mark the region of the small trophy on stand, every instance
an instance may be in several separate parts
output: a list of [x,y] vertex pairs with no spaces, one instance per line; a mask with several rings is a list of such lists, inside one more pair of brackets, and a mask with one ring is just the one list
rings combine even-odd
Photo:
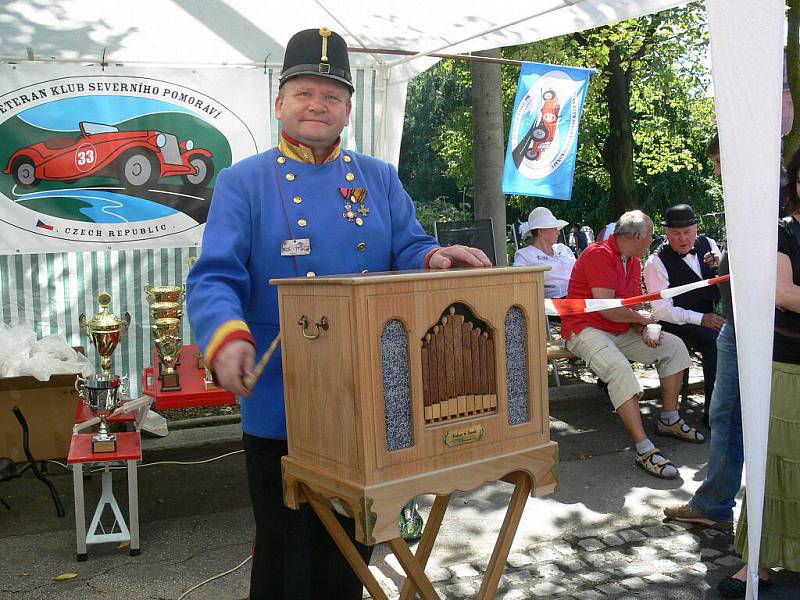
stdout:
[[152,327],[155,337],[155,345],[159,360],[159,377],[162,391],[176,391],[181,389],[180,380],[176,365],[180,364],[180,354],[182,346],[181,329],[181,321],[183,314],[182,304],[185,297],[185,285],[175,286],[166,285],[160,286],[145,285],[144,289],[150,309],[150,313],[153,323]]
[[175,368],[182,348],[181,327],[181,319],[171,317],[156,319],[152,328],[155,338],[155,344],[162,368],[160,370],[161,387],[162,391],[176,391],[181,389],[179,374]]
[[131,321],[130,315],[127,311],[122,319],[107,309],[112,299],[110,294],[103,292],[97,297],[101,310],[87,321],[85,314],[80,314],[79,321],[81,330],[87,333],[88,338],[101,357],[102,373],[89,375],[85,378],[80,375],[76,379],[75,388],[82,399],[87,405],[93,414],[100,418],[99,432],[92,439],[92,452],[97,453],[115,452],[117,447],[116,436],[108,433],[107,418],[117,407],[122,397],[127,395],[128,377],[111,373],[111,357],[119,342],[121,335],[126,332]]

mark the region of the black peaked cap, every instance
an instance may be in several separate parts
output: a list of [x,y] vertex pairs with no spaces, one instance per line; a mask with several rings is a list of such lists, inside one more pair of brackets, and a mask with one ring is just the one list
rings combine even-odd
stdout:
[[303,75],[312,75],[328,78],[344,84],[353,92],[354,91],[346,42],[340,35],[327,28],[303,30],[293,35],[287,44],[280,79],[281,85],[292,78]]

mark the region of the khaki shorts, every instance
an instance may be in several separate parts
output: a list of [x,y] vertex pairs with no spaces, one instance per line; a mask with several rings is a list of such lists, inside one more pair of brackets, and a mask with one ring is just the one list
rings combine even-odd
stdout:
[[615,410],[634,396],[641,397],[643,389],[631,366],[629,360],[654,365],[660,378],[668,377],[689,367],[691,362],[689,354],[683,341],[674,335],[663,331],[662,344],[653,349],[645,343],[641,334],[632,327],[625,334],[615,335],[588,326],[565,342],[566,348],[586,362],[589,367],[600,379],[608,384],[608,393]]

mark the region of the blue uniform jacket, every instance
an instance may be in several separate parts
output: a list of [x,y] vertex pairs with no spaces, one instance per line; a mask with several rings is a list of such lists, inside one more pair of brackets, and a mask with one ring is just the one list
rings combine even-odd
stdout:
[[[336,160],[323,164],[308,164],[287,158],[275,147],[219,172],[203,237],[202,254],[187,278],[187,313],[201,349],[212,355],[231,332],[250,327],[259,358],[279,331],[277,288],[268,284],[270,278],[423,268],[426,254],[438,244],[424,232],[416,218],[413,203],[401,184],[395,167],[366,155],[345,151]],[[242,429],[249,434],[264,437],[286,439],[286,432],[281,357],[277,351],[249,398],[241,398]],[[311,253],[299,256],[281,256],[282,240],[310,239]],[[362,203],[352,201],[352,190],[367,189]]]

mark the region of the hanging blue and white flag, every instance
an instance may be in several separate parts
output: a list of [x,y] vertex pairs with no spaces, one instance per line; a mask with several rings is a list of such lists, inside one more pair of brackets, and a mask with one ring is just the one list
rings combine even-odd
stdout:
[[590,77],[594,71],[589,69],[524,62],[521,70],[509,134],[503,178],[503,193],[569,200],[572,192],[580,120]]

